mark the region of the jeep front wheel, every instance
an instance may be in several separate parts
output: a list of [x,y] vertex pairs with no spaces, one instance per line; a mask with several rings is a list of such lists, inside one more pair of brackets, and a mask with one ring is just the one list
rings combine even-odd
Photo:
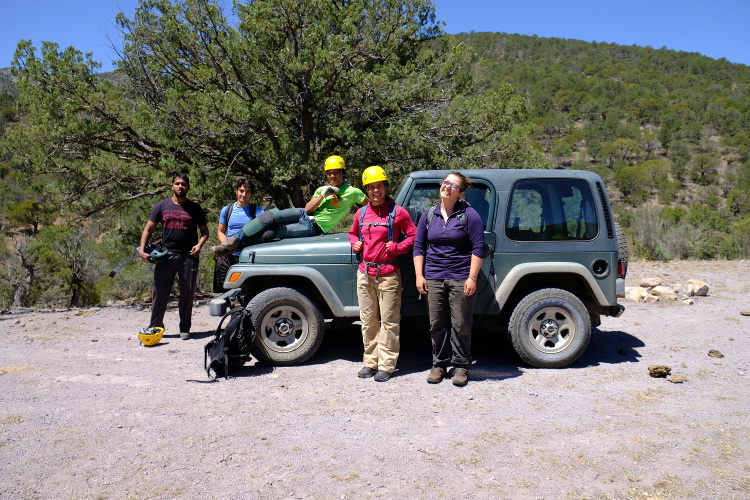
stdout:
[[261,361],[278,366],[299,364],[309,359],[317,350],[322,342],[324,322],[318,307],[308,298],[296,290],[284,287],[267,289],[255,296],[247,306],[252,312],[256,336],[252,352]]
[[564,290],[551,288],[539,290],[530,294],[520,301],[513,312],[509,324],[509,335],[515,351],[522,360],[535,367],[542,368],[559,368],[571,364],[581,356],[588,345],[591,334],[591,326],[589,313],[581,301],[574,295]]

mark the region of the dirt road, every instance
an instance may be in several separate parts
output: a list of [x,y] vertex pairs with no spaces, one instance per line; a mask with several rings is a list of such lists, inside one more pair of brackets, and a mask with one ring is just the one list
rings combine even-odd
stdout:
[[[140,347],[135,332],[148,322],[149,311],[128,307],[57,311],[13,311],[0,316],[0,498],[145,499],[149,498],[310,499],[416,498],[572,499],[731,499],[750,498],[750,383],[750,318],[739,313],[750,308],[750,265],[746,262],[670,263],[666,264],[631,263],[628,285],[648,276],[662,276],[668,283],[698,278],[710,283],[710,293],[689,306],[677,302],[650,304],[626,303],[627,311],[620,319],[604,318],[584,356],[571,367],[553,370],[524,367],[503,343],[485,334],[476,334],[470,384],[464,388],[425,382],[430,362],[429,336],[424,328],[404,328],[398,372],[387,384],[356,378],[361,359],[361,340],[357,326],[328,334],[318,354],[304,366],[274,368],[249,364],[232,380],[209,383],[202,369],[203,347],[217,324],[205,305],[195,308],[194,340],[182,341],[176,333],[176,310],[168,310],[166,338],[154,348]],[[665,364],[686,381],[678,384],[648,376],[648,365]],[[724,357],[708,356],[710,350],[719,351]]]

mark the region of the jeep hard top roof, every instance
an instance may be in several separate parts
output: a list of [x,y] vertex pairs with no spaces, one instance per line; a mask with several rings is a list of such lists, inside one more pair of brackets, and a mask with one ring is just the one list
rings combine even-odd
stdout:
[[509,189],[513,182],[519,179],[540,178],[562,178],[566,179],[573,178],[584,179],[592,183],[599,182],[603,184],[601,177],[597,174],[593,172],[581,170],[526,169],[448,169],[444,170],[435,170],[413,171],[408,176],[416,180],[423,179],[442,178],[452,171],[457,171],[470,178],[477,180],[482,179],[490,182],[500,189]]

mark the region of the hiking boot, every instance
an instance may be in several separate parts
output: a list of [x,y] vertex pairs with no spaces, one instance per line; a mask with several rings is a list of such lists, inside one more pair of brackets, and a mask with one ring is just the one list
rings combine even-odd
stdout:
[[357,376],[360,378],[367,378],[371,377],[376,374],[377,370],[373,368],[365,366],[359,371]]
[[436,384],[441,382],[445,378],[446,374],[445,369],[441,366],[433,366],[427,378],[427,382],[431,384]]
[[191,336],[190,332],[180,332],[180,338],[183,340],[187,340],[191,338]]
[[393,373],[389,372],[383,370],[378,370],[376,374],[375,372],[374,379],[374,380],[378,382],[385,382],[389,380],[392,374]]
[[268,229],[263,233],[262,237],[262,241],[264,242],[268,242],[272,241],[276,238],[277,234],[275,230],[271,229]]
[[452,384],[455,386],[462,387],[468,384],[468,369],[465,367],[455,367],[452,378]]
[[238,249],[239,245],[239,238],[234,236],[227,238],[223,244],[212,246],[212,250],[217,256],[221,256],[228,255],[234,253]]

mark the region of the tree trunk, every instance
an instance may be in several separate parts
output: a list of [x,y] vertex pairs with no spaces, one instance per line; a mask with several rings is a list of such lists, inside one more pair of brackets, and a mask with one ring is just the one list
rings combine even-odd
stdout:
[[77,277],[75,275],[72,279],[72,294],[69,306],[71,308],[79,307],[78,306],[80,299],[83,284],[83,280],[82,280]]
[[16,253],[22,268],[26,274],[25,279],[21,282],[18,283],[14,292],[14,296],[13,303],[14,307],[25,307],[32,287],[34,276],[34,268],[26,260],[21,249],[17,249]]

